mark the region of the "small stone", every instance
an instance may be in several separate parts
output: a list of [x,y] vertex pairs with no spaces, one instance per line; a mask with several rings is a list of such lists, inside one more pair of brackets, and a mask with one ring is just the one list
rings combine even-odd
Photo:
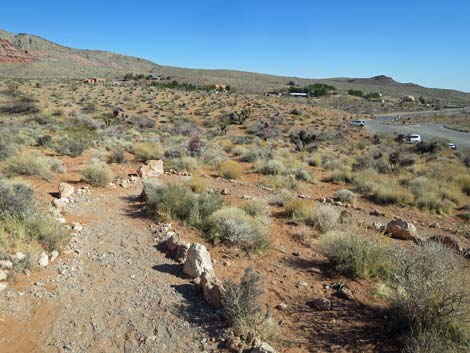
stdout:
[[59,252],[57,250],[53,250],[51,253],[51,262],[57,259],[59,255]]
[[0,292],[4,291],[8,286],[8,283],[6,282],[0,282]]
[[130,186],[130,181],[126,179],[127,180],[123,180],[120,184],[121,187],[125,188],[129,188]]
[[331,310],[332,304],[330,300],[325,298],[317,298],[307,303],[307,305],[308,305],[314,309],[320,311],[326,311]]
[[26,254],[25,254],[21,252],[16,252],[15,254],[10,256],[11,260],[15,262],[19,262],[23,261],[26,257]]
[[72,222],[72,228],[74,231],[81,232],[83,230],[83,226],[78,222]]
[[49,256],[44,252],[43,251],[40,255],[39,260],[38,262],[39,266],[44,267],[48,266],[49,262]]
[[60,183],[58,187],[59,195],[59,199],[66,198],[67,198],[73,195],[75,191],[75,188],[71,185],[67,183],[63,182],[61,183]]
[[295,251],[291,254],[294,256],[298,256],[297,257],[301,255],[301,252],[299,251]]
[[65,224],[66,223],[66,219],[62,217],[58,217],[57,219],[56,217],[56,221],[62,224]]
[[8,276],[8,272],[4,270],[0,270],[0,281],[2,281],[6,280]]
[[278,304],[277,304],[275,308],[282,311],[286,309],[287,309],[288,305],[282,302]]

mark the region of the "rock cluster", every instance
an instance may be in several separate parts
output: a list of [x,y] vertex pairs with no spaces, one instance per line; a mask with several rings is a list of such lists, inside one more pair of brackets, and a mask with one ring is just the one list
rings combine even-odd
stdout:
[[138,176],[142,178],[142,179],[146,179],[150,177],[157,177],[163,174],[164,174],[163,161],[161,160],[150,160],[146,162],[146,164],[141,166],[138,170]]

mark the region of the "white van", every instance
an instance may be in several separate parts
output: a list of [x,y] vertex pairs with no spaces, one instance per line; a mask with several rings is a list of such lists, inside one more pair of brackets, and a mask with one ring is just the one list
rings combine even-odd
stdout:
[[363,120],[353,120],[352,122],[351,120],[351,125],[353,126],[364,127],[365,125],[365,121]]
[[411,134],[407,136],[407,139],[408,143],[412,144],[416,144],[421,142],[421,136],[417,134]]

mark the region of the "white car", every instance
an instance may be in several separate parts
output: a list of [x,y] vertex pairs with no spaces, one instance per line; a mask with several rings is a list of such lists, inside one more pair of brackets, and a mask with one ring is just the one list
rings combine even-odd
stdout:
[[353,120],[352,122],[351,120],[351,125],[360,127],[364,127],[365,125],[365,121],[363,120]]
[[407,136],[407,139],[408,143],[412,144],[416,144],[421,142],[421,136],[417,134],[411,134]]

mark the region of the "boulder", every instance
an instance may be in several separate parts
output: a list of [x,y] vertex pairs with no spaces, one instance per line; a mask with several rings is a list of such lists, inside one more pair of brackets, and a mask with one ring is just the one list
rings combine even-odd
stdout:
[[270,345],[265,342],[261,342],[253,347],[250,352],[253,353],[276,353],[276,352]]
[[0,281],[2,281],[6,280],[8,276],[8,272],[4,270],[0,270]]
[[205,246],[201,244],[194,243],[190,247],[188,251],[186,261],[183,266],[183,272],[187,275],[192,278],[197,278],[201,276],[205,271],[209,272],[213,272],[213,269],[211,261],[210,255]]
[[187,258],[187,254],[189,250],[190,246],[190,243],[186,242],[187,243],[181,242],[177,245],[175,256],[175,260],[181,263],[185,263]]
[[77,232],[81,232],[83,230],[83,226],[78,222],[72,222],[72,229]]
[[2,260],[1,262],[0,260],[0,269],[3,270],[9,270],[13,268],[13,263],[10,261],[6,260]]
[[379,222],[373,222],[373,226],[377,232],[383,233],[385,230],[385,226]]
[[59,255],[59,252],[57,250],[53,250],[51,253],[51,259],[50,257],[51,262],[57,259]]
[[180,239],[179,235],[176,232],[170,231],[166,233],[168,237],[166,241],[166,246],[168,250],[172,252],[176,250],[178,246]]
[[39,266],[44,267],[48,266],[49,262],[49,256],[44,252],[43,251],[40,255],[39,260],[38,262]]
[[67,198],[63,198],[59,199],[53,199],[52,202],[53,207],[59,210],[59,211],[63,210],[66,205],[67,204],[69,203],[69,199]]
[[1,292],[7,288],[8,287],[8,283],[4,282],[0,282],[0,292]]
[[59,195],[59,199],[66,198],[67,198],[73,195],[75,191],[74,187],[67,183],[63,182],[61,183],[60,183],[58,187]]
[[397,219],[390,221],[387,225],[386,229],[386,233],[391,235],[392,238],[404,240],[414,240],[414,236],[416,232],[416,227],[412,223],[405,221],[401,219]]
[[224,291],[223,285],[218,281],[213,272],[204,271],[201,276],[200,284],[202,288],[205,301],[210,305],[216,308],[222,307],[222,299]]
[[151,160],[147,161],[146,165],[141,166],[138,170],[138,175],[143,179],[145,179],[149,177],[157,177],[163,174],[164,174],[163,161],[161,160]]
[[15,262],[19,262],[23,261],[26,257],[27,255],[21,252],[16,252],[15,254],[11,255],[10,254],[11,261]]

